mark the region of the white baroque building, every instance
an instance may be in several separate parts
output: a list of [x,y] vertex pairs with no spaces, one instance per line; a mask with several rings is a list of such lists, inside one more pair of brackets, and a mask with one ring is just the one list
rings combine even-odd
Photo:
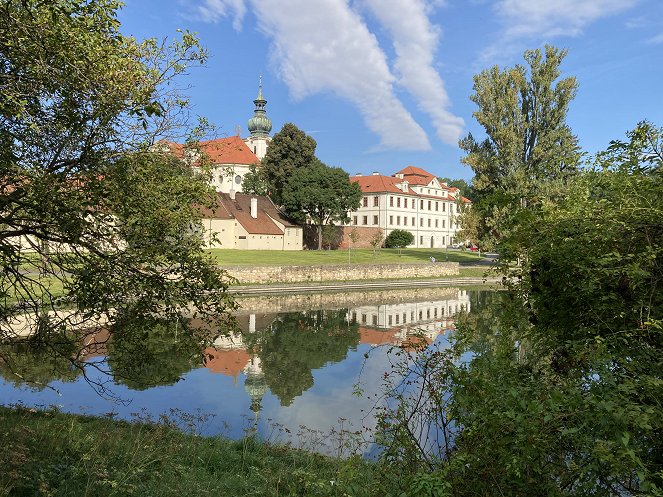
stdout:
[[461,196],[458,189],[441,182],[432,174],[418,167],[408,166],[392,176],[385,176],[375,172],[369,176],[357,175],[350,177],[351,181],[358,183],[363,193],[362,203],[357,211],[349,213],[350,222],[347,226],[382,228],[385,237],[397,229],[408,231],[414,235],[414,241],[411,247],[420,248],[440,248],[457,242],[456,235],[460,228],[458,218],[460,204],[470,204],[469,199]]

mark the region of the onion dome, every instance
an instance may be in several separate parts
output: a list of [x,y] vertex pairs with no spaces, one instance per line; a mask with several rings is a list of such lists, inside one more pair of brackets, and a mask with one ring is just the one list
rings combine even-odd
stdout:
[[250,132],[250,136],[255,137],[264,137],[268,136],[272,128],[272,123],[266,114],[265,108],[267,101],[263,98],[262,89],[262,75],[260,81],[258,96],[254,101],[255,106],[254,115],[248,121],[248,129]]

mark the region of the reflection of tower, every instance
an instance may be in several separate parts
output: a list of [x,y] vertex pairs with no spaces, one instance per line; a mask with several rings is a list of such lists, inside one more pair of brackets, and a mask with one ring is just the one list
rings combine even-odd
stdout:
[[271,140],[269,134],[272,128],[272,121],[267,117],[265,108],[267,101],[263,98],[262,87],[262,76],[260,76],[260,84],[257,98],[254,101],[255,108],[253,117],[248,120],[248,128],[250,132],[250,136],[244,141],[260,160],[265,156],[269,143]]
[[255,418],[255,422],[257,423],[259,413],[261,409],[261,400],[267,390],[267,386],[264,373],[263,373],[260,360],[257,356],[253,355],[249,363],[245,367],[243,371],[246,375],[245,384],[245,388],[251,399],[250,409],[254,412]]

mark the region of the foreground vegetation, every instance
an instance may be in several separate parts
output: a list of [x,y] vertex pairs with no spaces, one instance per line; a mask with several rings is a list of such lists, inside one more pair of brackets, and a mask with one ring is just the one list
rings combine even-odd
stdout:
[[132,495],[165,497],[190,495],[203,496],[291,496],[306,495],[317,496],[372,495],[374,466],[357,458],[342,461],[294,449],[260,443],[250,436],[238,442],[183,433],[164,419],[158,424],[132,423],[108,419],[68,415],[52,411],[41,412],[25,409],[0,408],[0,495],[52,495],[72,497],[89,495],[102,496]]

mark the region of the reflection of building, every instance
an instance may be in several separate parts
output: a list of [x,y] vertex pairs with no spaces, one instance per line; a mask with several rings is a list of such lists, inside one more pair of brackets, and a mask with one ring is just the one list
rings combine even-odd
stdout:
[[[422,333],[430,342],[446,330],[454,328],[454,316],[460,311],[470,311],[470,305],[469,296],[465,290],[457,290],[457,298],[444,300],[417,302],[395,303],[380,305],[363,306],[351,309],[348,313],[348,319],[359,324],[362,335],[362,344],[364,336],[371,339],[370,344],[389,343],[402,343],[410,333]],[[386,330],[381,333],[389,332],[393,340],[385,339],[381,340],[377,330]]]
[[350,213],[350,226],[382,229],[385,236],[397,229],[408,231],[414,235],[413,247],[439,248],[454,243],[456,234],[459,229],[457,218],[457,210],[458,202],[469,204],[469,200],[461,196],[459,190],[439,181],[435,176],[420,168],[409,166],[391,176],[384,176],[376,172],[369,176],[357,175],[349,179],[359,184],[363,193],[361,207],[355,212]]

